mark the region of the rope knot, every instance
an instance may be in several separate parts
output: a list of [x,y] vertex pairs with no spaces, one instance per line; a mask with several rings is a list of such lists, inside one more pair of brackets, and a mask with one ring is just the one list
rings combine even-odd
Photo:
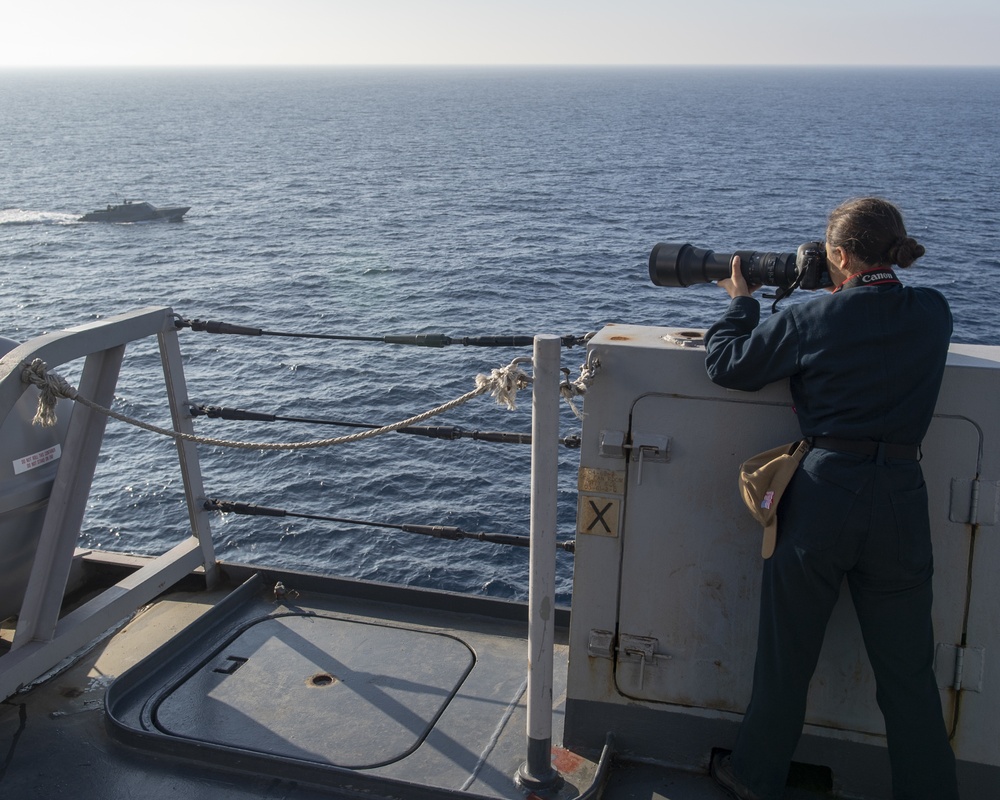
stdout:
[[518,390],[525,388],[533,381],[519,366],[520,362],[530,361],[530,358],[518,358],[505,367],[493,369],[490,375],[478,374],[476,378],[477,391],[482,393],[488,390],[498,404],[506,406],[510,410],[516,410],[516,394]]
[[580,420],[584,420],[584,413],[579,410],[575,402],[575,398],[584,396],[592,383],[600,366],[599,360],[588,358],[587,362],[580,366],[580,376],[574,381],[570,381],[569,371],[564,369],[565,379],[560,385],[560,394],[568,403],[574,415]]
[[38,387],[40,393],[37,411],[31,423],[44,427],[53,427],[57,421],[55,410],[57,402],[60,398],[75,399],[77,394],[77,390],[58,374],[49,372],[46,363],[37,358],[25,366],[21,376],[22,382]]

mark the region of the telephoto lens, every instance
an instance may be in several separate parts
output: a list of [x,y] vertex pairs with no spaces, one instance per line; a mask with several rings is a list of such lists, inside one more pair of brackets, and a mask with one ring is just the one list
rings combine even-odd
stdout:
[[686,243],[658,243],[651,251],[649,259],[649,276],[655,285],[669,287],[687,287],[695,284],[716,282],[730,277],[732,257],[739,254],[741,261],[741,272],[748,285],[759,285],[789,287],[795,282],[797,274],[796,254],[749,251],[738,251],[730,254],[716,253],[710,250],[698,248]]

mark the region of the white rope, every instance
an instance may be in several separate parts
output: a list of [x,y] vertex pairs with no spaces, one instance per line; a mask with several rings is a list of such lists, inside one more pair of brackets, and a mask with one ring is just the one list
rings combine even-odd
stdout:
[[575,401],[576,397],[583,397],[593,382],[600,365],[600,360],[588,358],[587,362],[580,366],[580,376],[574,381],[569,381],[569,370],[564,370],[566,378],[560,385],[560,394],[566,400],[577,419],[583,421],[585,415],[577,406]]
[[22,382],[32,384],[38,387],[40,391],[38,406],[31,424],[43,427],[53,427],[57,421],[55,411],[57,400],[61,398],[76,399],[77,395],[76,389],[60,376],[54,373],[48,375],[45,363],[40,359],[35,359],[31,364],[26,366],[22,374]]
[[527,357],[518,357],[507,367],[492,370],[490,376],[480,374],[476,376],[476,385],[483,388],[483,391],[489,390],[491,394],[499,405],[504,405],[510,410],[516,410],[516,395],[517,391],[531,384],[532,379],[517,366],[521,363],[530,363],[531,359]]
[[36,386],[40,389],[39,406],[33,423],[51,427],[56,422],[55,405],[59,398],[71,399],[95,411],[145,430],[177,439],[208,445],[244,449],[267,450],[295,450],[324,447],[360,441],[413,425],[457,407],[489,391],[499,403],[515,409],[514,397],[517,390],[530,384],[531,380],[517,365],[531,358],[518,358],[508,366],[493,370],[490,376],[477,375],[475,389],[447,403],[407,419],[385,426],[346,436],[295,443],[268,443],[233,441],[193,435],[149,424],[104,407],[78,394],[77,390],[58,375],[49,371],[42,359],[36,359],[22,371],[22,381]]

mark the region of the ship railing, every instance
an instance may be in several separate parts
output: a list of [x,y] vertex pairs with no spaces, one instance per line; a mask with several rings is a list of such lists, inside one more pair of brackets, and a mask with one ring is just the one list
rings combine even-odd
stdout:
[[[217,582],[218,571],[207,510],[203,508],[204,491],[196,446],[191,442],[178,440],[176,445],[190,522],[190,535],[124,579],[61,617],[61,612],[106,425],[106,416],[77,403],[72,411],[27,584],[19,611],[11,650],[0,657],[0,697],[5,698],[34,681],[95,640],[175,583],[200,567],[210,588]],[[193,433],[192,421],[185,410],[187,391],[172,309],[156,306],[39,337],[16,348],[0,359],[0,420],[6,419],[27,388],[21,378],[24,366],[39,358],[52,368],[84,358],[78,392],[100,405],[111,406],[127,344],[153,336],[157,337],[174,430]]]
[[[37,338],[10,351],[0,361],[0,421],[7,419],[27,389],[25,366],[43,363],[45,371],[84,358],[78,392],[80,401],[73,406],[9,652],[0,657],[0,698],[9,697],[91,643],[193,571],[202,568],[208,589],[217,583],[219,570],[215,555],[202,477],[178,338],[177,317],[169,307],[151,307]],[[62,608],[105,431],[108,410],[113,402],[127,344],[155,336],[157,340],[190,524],[189,536],[126,578],[62,616]],[[561,337],[541,335],[533,338],[530,549],[527,709],[527,759],[518,776],[526,788],[545,788],[558,780],[549,763],[554,632],[550,617],[555,604],[555,567]],[[481,385],[472,395],[487,390]]]

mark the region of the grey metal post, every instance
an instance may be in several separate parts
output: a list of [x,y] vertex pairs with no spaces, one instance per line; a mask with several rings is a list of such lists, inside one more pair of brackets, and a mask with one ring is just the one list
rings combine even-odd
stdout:
[[521,786],[535,791],[554,788],[563,780],[551,763],[553,679],[554,614],[559,414],[560,338],[552,335],[537,335],[534,340],[533,370],[530,528],[530,552],[527,711],[527,760],[518,770],[516,780]]
[[[108,589],[60,617],[61,603],[81,526],[106,421],[104,416],[78,405],[73,410],[23,602],[11,651],[0,656],[0,700],[7,697],[86,645],[201,565],[214,562],[198,539],[190,537]],[[111,404],[126,343],[175,329],[173,312],[168,308],[154,306],[37,338],[0,357],[0,421],[5,418],[24,393],[23,365],[38,357],[53,367],[86,356],[79,392],[106,407]]]
[[[59,619],[61,606],[99,455],[107,418],[85,407],[75,407],[72,413],[62,456],[58,467],[16,629],[12,649],[17,649],[32,641],[47,642],[53,638]],[[125,351],[124,344],[87,355],[80,383],[80,393],[107,407],[112,403]]]
[[[219,579],[219,570],[214,550],[208,513],[203,507],[205,494],[197,448],[193,442],[177,439],[176,443],[193,537],[197,538],[201,547],[207,588],[214,589]],[[194,427],[187,409],[187,388],[176,328],[162,332],[158,336],[165,381],[174,429],[189,434],[194,434]]]

